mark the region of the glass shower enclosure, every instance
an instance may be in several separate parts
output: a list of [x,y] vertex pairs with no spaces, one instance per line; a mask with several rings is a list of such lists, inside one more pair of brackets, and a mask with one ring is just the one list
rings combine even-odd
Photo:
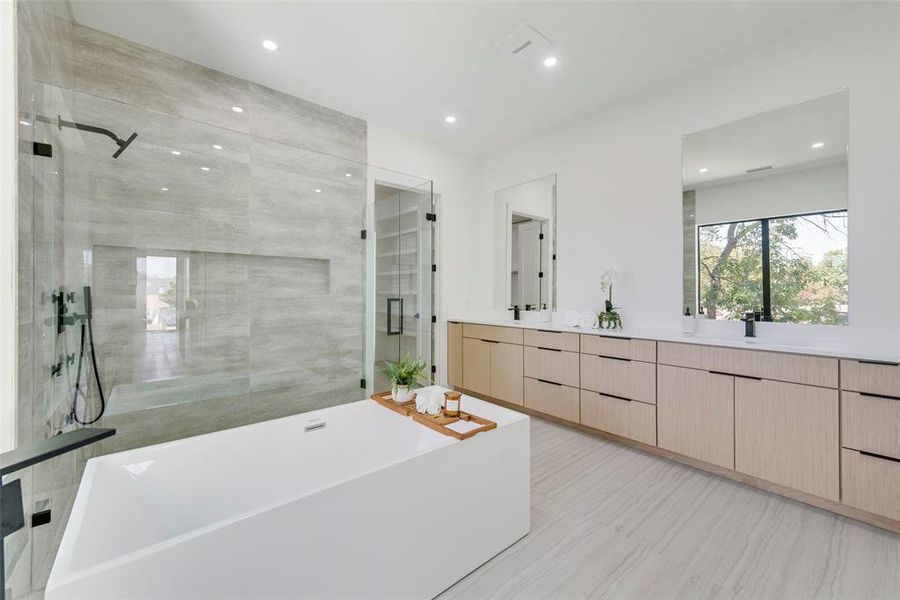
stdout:
[[367,229],[369,268],[372,278],[369,286],[368,305],[373,334],[369,350],[373,357],[370,389],[378,392],[391,389],[391,383],[382,373],[385,363],[403,358],[422,360],[426,366],[426,371],[419,384],[433,383],[434,282],[436,277],[434,258],[435,201],[431,182],[370,167],[371,202],[367,215]]
[[[357,400],[389,387],[381,378],[382,362],[405,356],[418,356],[432,367],[433,198],[430,181],[369,166],[363,162],[315,151],[288,139],[271,139],[36,81],[31,105],[22,111],[36,143],[30,185],[21,201],[27,220],[21,244],[20,287],[30,321],[20,343],[20,359],[30,365],[34,440],[87,424],[118,429],[115,437],[34,471],[31,484],[35,510],[52,507],[54,514],[67,515],[85,462],[93,456],[220,430]],[[34,529],[32,588],[44,587],[65,520],[61,518],[51,527]]]

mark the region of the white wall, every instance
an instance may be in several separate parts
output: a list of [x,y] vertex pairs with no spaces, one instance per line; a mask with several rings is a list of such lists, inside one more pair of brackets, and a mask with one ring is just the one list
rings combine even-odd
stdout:
[[15,448],[16,414],[16,371],[14,358],[16,350],[15,276],[16,272],[16,184],[17,162],[16,135],[17,122],[16,113],[16,71],[15,2],[0,2],[0,452]]
[[695,216],[697,225],[824,211],[847,208],[847,163],[842,163],[781,173],[774,173],[761,177],[698,188],[695,195]]
[[492,295],[490,274],[492,265],[490,250],[480,254],[471,239],[491,239],[491,221],[489,211],[487,219],[480,211],[478,189],[478,162],[475,158],[408,137],[372,123],[368,124],[368,161],[371,165],[402,172],[433,180],[435,193],[439,196],[437,227],[438,300],[435,348],[436,348],[437,382],[446,383],[446,319],[470,313],[479,306],[482,294]]
[[[485,218],[490,214],[493,191],[551,172],[558,172],[558,280],[560,309],[601,306],[599,274],[611,264],[619,270],[615,299],[628,325],[678,327],[682,287],[681,136],[848,87],[850,95],[849,239],[851,326],[833,334],[842,337],[866,328],[898,327],[900,312],[896,310],[900,292],[897,232],[900,219],[898,207],[900,140],[900,45],[898,41],[898,5],[886,4],[852,6],[828,19],[770,41],[752,51],[650,91],[589,118],[498,152],[484,159],[481,194]],[[490,239],[478,239],[465,235],[478,253],[490,251]],[[486,293],[479,304],[489,308],[491,297]]]

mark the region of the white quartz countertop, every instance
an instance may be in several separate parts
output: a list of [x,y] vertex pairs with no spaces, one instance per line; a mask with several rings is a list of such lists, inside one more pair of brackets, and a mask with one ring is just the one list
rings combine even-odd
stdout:
[[657,328],[627,328],[614,330],[606,329],[601,330],[566,326],[553,322],[519,321],[480,317],[447,318],[448,321],[538,330],[565,332],[589,335],[596,335],[726,347],[819,356],[900,363],[900,339],[893,344],[766,337],[746,338],[738,335],[729,336],[713,333],[684,334],[676,330]]

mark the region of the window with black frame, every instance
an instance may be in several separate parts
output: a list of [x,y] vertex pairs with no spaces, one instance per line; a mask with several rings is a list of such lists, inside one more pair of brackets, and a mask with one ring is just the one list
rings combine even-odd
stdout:
[[739,319],[744,312],[761,312],[765,321],[822,324],[847,324],[848,313],[847,209],[830,211],[697,226],[698,303],[710,319]]

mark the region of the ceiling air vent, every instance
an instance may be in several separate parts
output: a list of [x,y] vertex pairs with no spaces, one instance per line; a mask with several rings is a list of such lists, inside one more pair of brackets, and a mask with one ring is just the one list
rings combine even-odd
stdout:
[[495,43],[495,49],[500,56],[514,63],[522,63],[533,59],[542,59],[551,47],[550,41],[534,28],[524,23]]
[[745,173],[750,174],[760,172],[772,169],[774,167],[771,165],[765,165],[767,166],[763,166],[751,169],[747,169]]

